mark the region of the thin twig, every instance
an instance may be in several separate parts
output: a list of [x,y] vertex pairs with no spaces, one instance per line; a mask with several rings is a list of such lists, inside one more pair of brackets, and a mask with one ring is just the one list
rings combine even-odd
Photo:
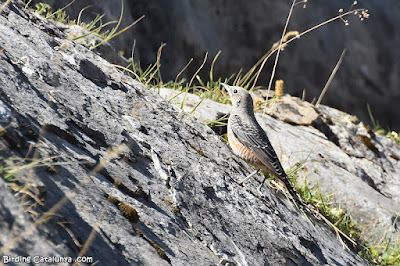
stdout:
[[[330,19],[318,24],[315,26],[308,29],[301,33],[297,36],[293,37],[287,41],[282,44],[286,45],[289,44],[291,42],[296,39],[298,39],[302,36],[324,25],[334,21],[338,19],[340,19],[350,14],[356,14],[357,12],[361,12],[366,10],[364,9],[355,9],[334,17]],[[274,50],[275,53],[275,51],[280,48],[279,47]]]
[[162,43],[159,48],[157,53],[157,57],[155,65],[152,67],[157,66],[156,72],[155,70],[152,74],[151,74],[149,78],[146,82],[145,84],[147,87],[149,83],[158,72],[160,67],[160,62],[162,50],[165,45],[166,47],[166,43]]
[[[269,94],[272,84],[275,74],[277,65],[279,58],[280,53],[282,44],[284,37],[286,34],[287,29],[293,10],[296,0],[293,0],[287,19],[285,25],[278,47],[278,51],[276,56],[273,68],[270,79],[268,87],[267,95],[269,95]],[[265,59],[255,80],[253,84],[253,88],[254,88],[262,69],[266,61]]]
[[4,9],[8,4],[9,4],[11,0],[7,0],[0,9],[0,14]]
[[89,5],[87,6],[82,9],[81,10],[78,15],[77,19],[77,23],[75,24],[80,25],[81,23],[81,16],[84,10],[88,9],[89,8],[93,6],[91,5]]
[[360,12],[365,11],[365,9],[361,8],[360,9],[350,10],[344,13],[334,17],[330,19],[320,23],[306,30],[299,34],[297,34],[293,37],[286,41],[283,41],[280,46],[274,47],[273,47],[266,53],[263,56],[251,69],[244,77],[240,79],[239,84],[243,84],[248,78],[248,75],[250,75],[254,72],[255,68],[256,67],[263,62],[265,65],[264,61],[266,61],[270,58],[273,53],[279,50],[282,46],[286,46],[293,41],[300,38],[302,36],[316,29],[325,25],[338,19],[341,19],[346,16],[352,14],[356,14]]
[[187,68],[191,63],[193,60],[193,59],[192,57],[189,61],[184,67],[177,75],[175,79],[174,85],[173,89],[175,90],[175,88],[178,78]]
[[124,70],[129,72],[135,76],[137,80],[140,80],[140,77],[133,71],[127,68],[116,64],[112,64],[113,66]]
[[341,64],[343,59],[346,52],[346,50],[345,48],[342,52],[341,56],[332,72],[319,97],[315,105],[316,106],[318,106],[322,100],[327,90],[339,68]]
[[190,88],[191,85],[194,79],[203,67],[206,62],[208,56],[208,52],[206,52],[204,59],[201,65],[195,73],[191,79],[188,86]]
[[100,161],[88,175],[89,178],[82,180],[59,201],[39,218],[35,222],[28,226],[17,236],[8,241],[0,250],[0,253],[6,254],[15,244],[22,240],[23,237],[28,235],[32,233],[39,225],[47,221],[63,206],[69,201],[73,194],[77,194],[80,188],[85,186],[88,182],[91,176],[92,175],[100,172],[111,159],[116,158],[119,154],[127,149],[126,145],[122,145],[114,149],[108,149],[106,154],[100,159]]

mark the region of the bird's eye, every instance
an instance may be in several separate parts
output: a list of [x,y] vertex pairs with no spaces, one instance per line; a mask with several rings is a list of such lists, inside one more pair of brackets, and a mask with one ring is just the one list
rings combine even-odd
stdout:
[[237,89],[234,89],[233,92],[234,93],[236,94],[238,91]]

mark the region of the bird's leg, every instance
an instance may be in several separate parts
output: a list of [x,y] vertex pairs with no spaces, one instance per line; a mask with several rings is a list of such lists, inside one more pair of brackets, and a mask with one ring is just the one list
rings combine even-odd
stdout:
[[265,182],[266,178],[266,176],[264,176],[263,180],[259,186],[258,186],[257,190],[260,194],[261,193],[261,189]]
[[258,169],[256,170],[249,175],[245,177],[245,178],[238,182],[240,183],[238,184],[242,184],[243,183],[256,174],[258,174],[256,173],[260,170]]

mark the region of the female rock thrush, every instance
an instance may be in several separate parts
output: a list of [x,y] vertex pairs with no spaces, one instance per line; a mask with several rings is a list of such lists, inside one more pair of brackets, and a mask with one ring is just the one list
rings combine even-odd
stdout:
[[243,180],[243,182],[257,173],[261,169],[265,170],[282,181],[288,190],[293,199],[298,199],[278,158],[266,134],[257,121],[254,114],[253,103],[252,97],[248,91],[240,87],[226,85],[228,84],[220,83],[228,92],[231,98],[232,104],[232,110],[228,122],[228,141],[234,153],[257,169]]

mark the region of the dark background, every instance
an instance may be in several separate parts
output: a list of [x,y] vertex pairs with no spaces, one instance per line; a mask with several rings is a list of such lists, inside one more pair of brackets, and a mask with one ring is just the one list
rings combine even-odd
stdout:
[[[364,0],[359,2],[354,8],[366,8],[371,17],[361,22],[355,15],[348,16],[349,25],[345,26],[343,21],[337,20],[312,32],[293,42],[281,53],[276,78],[285,80],[286,93],[301,97],[302,91],[306,90],[306,100],[310,101],[318,97],[338,59],[343,49],[347,48],[347,53],[342,64],[322,102],[323,103],[355,115],[368,124],[372,124],[367,109],[367,102],[371,107],[374,117],[387,129],[400,131],[400,49],[400,0]],[[200,65],[206,52],[209,52],[208,62],[201,74],[203,80],[207,80],[211,61],[218,51],[223,51],[215,66],[215,76],[226,78],[242,69],[246,71],[280,38],[292,1],[202,0],[125,0],[124,18],[122,28],[145,14],[145,19],[131,29],[111,41],[117,50],[124,51],[125,55],[130,56],[133,43],[136,39],[135,59],[141,62],[142,67],[155,62],[158,48],[162,42],[167,44],[162,53],[161,62],[161,70],[164,81],[173,80],[190,59],[195,58],[190,68],[184,73],[182,77],[190,78]],[[334,1],[320,0],[309,0],[305,9],[301,3],[295,7],[288,31],[297,30],[301,32],[336,15],[342,7],[345,13],[354,1],[338,0]],[[121,0],[77,0],[66,9],[71,19],[75,19],[83,7],[93,5],[82,13],[83,20],[89,21],[97,14],[106,14],[103,21],[118,20],[121,10]],[[274,60],[272,57],[266,65],[258,84],[267,87]],[[68,4],[71,0],[41,1],[50,3],[53,8],[61,8]]]

